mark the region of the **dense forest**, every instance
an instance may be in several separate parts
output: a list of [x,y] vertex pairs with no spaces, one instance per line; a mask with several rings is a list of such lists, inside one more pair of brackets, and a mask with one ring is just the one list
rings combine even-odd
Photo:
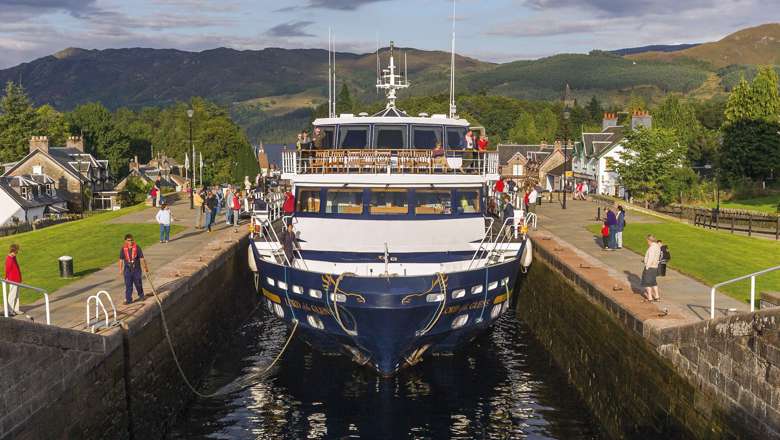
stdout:
[[83,135],[87,151],[102,159],[108,159],[112,173],[116,176],[126,175],[130,159],[137,155],[142,162],[148,161],[154,152],[163,152],[183,163],[189,149],[189,124],[187,109],[191,108],[195,111],[192,121],[194,147],[204,162],[204,181],[209,182],[238,182],[246,175],[257,174],[257,164],[249,142],[240,127],[232,121],[226,109],[201,98],[193,98],[188,102],[181,102],[165,107],[146,107],[136,110],[120,108],[112,112],[100,103],[88,103],[76,106],[72,111],[61,112],[48,105],[34,107],[21,86],[8,82],[0,103],[0,161],[9,162],[21,159],[28,151],[28,139],[34,135],[47,135],[52,146],[62,146],[69,135]]

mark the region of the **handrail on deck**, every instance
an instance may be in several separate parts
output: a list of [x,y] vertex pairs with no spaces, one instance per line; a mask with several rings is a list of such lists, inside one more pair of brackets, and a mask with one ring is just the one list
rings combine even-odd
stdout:
[[50,314],[50,305],[49,296],[48,292],[44,289],[3,279],[4,280],[0,280],[2,284],[2,290],[4,310],[4,315],[7,319],[9,316],[7,292],[7,285],[12,285],[21,288],[29,289],[35,291],[44,295],[46,321],[47,325],[51,325]]
[[780,270],[780,266],[776,266],[749,274],[716,284],[711,288],[710,299],[710,318],[715,319],[715,298],[716,290],[721,287],[730,284],[748,279],[750,279],[750,311],[755,312],[755,281],[756,277],[775,271]]
[[497,152],[459,149],[447,149],[438,157],[433,157],[433,149],[368,149],[361,149],[286,150],[282,152],[282,172],[287,174],[368,173],[407,174],[424,173],[458,173],[484,175],[498,173],[499,163]]

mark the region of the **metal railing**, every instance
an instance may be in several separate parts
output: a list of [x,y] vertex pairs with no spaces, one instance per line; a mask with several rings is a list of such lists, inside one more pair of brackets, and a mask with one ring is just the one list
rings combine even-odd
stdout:
[[282,172],[286,174],[359,174],[363,173],[386,174],[468,174],[475,175],[498,174],[499,164],[498,153],[460,150],[445,150],[441,156],[435,156],[432,149],[330,149],[326,150],[282,151]]
[[535,231],[537,228],[538,218],[537,214],[536,214],[532,212],[528,212],[525,217],[524,221],[526,226],[531,225]]
[[716,284],[711,288],[710,297],[710,318],[715,319],[715,297],[717,289],[723,286],[748,279],[750,279],[750,311],[755,312],[755,283],[756,277],[775,271],[780,270],[780,266],[777,266],[766,269]]
[[485,239],[492,230],[493,223],[491,218],[490,225],[478,248],[473,255],[468,267],[467,270],[470,270],[473,266],[474,262],[479,259],[486,258],[486,265],[490,265],[490,258],[495,255],[502,253],[508,246],[511,241],[512,235],[507,233],[507,227],[516,227],[513,216],[504,220],[495,240],[490,243],[485,243]]
[[[86,309],[86,323],[85,327],[90,329],[94,334],[96,326],[100,320],[100,315],[99,311],[102,309],[105,319],[105,328],[109,328],[109,315],[106,308],[101,299],[102,295],[109,300],[113,313],[113,321],[111,325],[117,324],[117,315],[114,303],[107,291],[103,290],[87,298]],[[90,306],[93,301],[95,305],[95,325],[91,325],[91,317],[90,312],[91,308]]]
[[1,280],[4,311],[4,315],[7,319],[9,316],[9,311],[8,294],[9,286],[15,286],[17,289],[16,295],[16,300],[20,302],[19,291],[21,288],[28,289],[43,294],[45,303],[45,313],[47,325],[51,325],[50,312],[50,304],[48,292],[44,289],[20,283],[13,282],[8,280]]
[[[283,257],[283,262],[290,267],[294,267],[293,262],[288,259],[287,255],[283,251],[283,245],[271,222],[267,220],[262,220],[261,222],[262,228],[266,230],[266,235],[275,242],[279,244]],[[293,246],[293,252],[301,262],[304,268],[308,271],[308,267],[298,246]],[[293,221],[293,216],[284,216],[282,219],[284,225]]]

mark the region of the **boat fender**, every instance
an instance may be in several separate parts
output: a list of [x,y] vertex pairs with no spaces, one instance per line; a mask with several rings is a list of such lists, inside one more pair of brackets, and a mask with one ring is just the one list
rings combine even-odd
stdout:
[[255,257],[253,251],[252,246],[250,243],[248,250],[248,264],[251,271],[257,273],[258,269],[256,264]]
[[533,258],[532,240],[528,239],[527,238],[526,242],[521,259],[521,264],[524,268],[528,268],[531,265]]

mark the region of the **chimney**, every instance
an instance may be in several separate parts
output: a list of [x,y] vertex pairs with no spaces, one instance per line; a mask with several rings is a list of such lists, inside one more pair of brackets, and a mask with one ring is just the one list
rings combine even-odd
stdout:
[[652,116],[646,111],[635,111],[632,116],[631,127],[632,130],[638,127],[644,127],[648,129],[652,129]]
[[30,153],[36,150],[40,150],[44,152],[48,153],[49,147],[49,141],[47,136],[32,136],[29,142]]
[[66,147],[75,149],[81,152],[84,152],[84,145],[83,138],[80,136],[69,136],[66,142]]
[[603,121],[602,126],[602,130],[605,130],[610,127],[614,127],[618,125],[618,115],[615,113],[604,113]]

